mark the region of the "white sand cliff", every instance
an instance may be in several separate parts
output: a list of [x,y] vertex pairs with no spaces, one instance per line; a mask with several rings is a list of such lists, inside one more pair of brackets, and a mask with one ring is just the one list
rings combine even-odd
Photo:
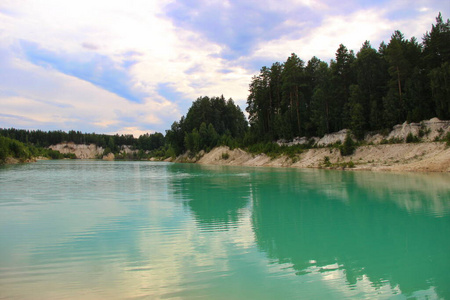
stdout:
[[[281,167],[310,168],[320,168],[325,167],[324,163],[325,157],[329,157],[330,163],[337,167],[342,163],[352,161],[355,165],[354,170],[395,171],[449,172],[450,172],[450,148],[443,143],[437,142],[429,143],[377,145],[365,146],[359,147],[353,155],[342,157],[338,149],[329,148],[309,149],[303,153],[298,155],[293,159],[287,156],[283,156],[273,159],[265,154],[255,155],[246,152],[241,149],[235,149],[231,150],[227,147],[218,147],[203,156],[196,162],[200,164],[217,165],[254,166]],[[228,155],[227,159],[222,158],[224,153]]]
[[[374,145],[359,146],[353,155],[347,156],[342,156],[337,148],[315,148],[306,150],[294,157],[282,156],[274,159],[264,154],[254,155],[241,149],[235,149],[231,150],[227,147],[218,147],[198,158],[192,160],[200,164],[219,165],[260,166],[306,168],[325,168],[325,157],[328,157],[332,168],[338,168],[344,163],[353,161],[355,170],[404,171],[439,172],[450,172],[450,148],[444,142],[432,142],[437,138],[445,136],[450,130],[450,121],[442,121],[434,117],[433,119],[419,123],[396,125],[386,137],[376,134],[366,136],[366,141]],[[342,130],[336,133],[328,134],[321,138],[314,138],[317,146],[324,146],[339,141],[343,142],[348,130]],[[379,144],[384,139],[395,139],[405,141],[409,133],[418,136],[421,129],[424,133],[420,143]],[[284,142],[284,144],[291,145],[308,143],[306,138],[298,138],[291,142]],[[186,156],[177,159],[176,161],[186,160]]]

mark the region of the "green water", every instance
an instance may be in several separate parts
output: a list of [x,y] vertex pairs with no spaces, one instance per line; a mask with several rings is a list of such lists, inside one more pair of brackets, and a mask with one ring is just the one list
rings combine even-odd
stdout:
[[43,161],[33,164],[0,167],[0,298],[11,299],[331,299],[450,299],[450,174],[403,174],[262,168],[221,167],[144,162],[63,161]]

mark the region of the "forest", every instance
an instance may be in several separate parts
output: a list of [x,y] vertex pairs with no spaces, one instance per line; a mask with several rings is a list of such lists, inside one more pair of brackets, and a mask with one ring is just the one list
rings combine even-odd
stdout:
[[[0,161],[6,157],[7,155],[21,159],[28,159],[32,156],[44,156],[50,158],[66,158],[62,155],[57,155],[58,151],[50,151],[47,149],[50,145],[54,145],[65,142],[72,142],[76,144],[94,144],[105,149],[104,154],[113,153],[119,153],[123,145],[129,146],[140,151],[140,157],[133,157],[143,159],[146,152],[152,155],[152,151],[164,152],[165,142],[165,136],[161,133],[145,134],[136,139],[131,135],[112,135],[89,133],[83,133],[79,131],[68,131],[70,132],[58,131],[26,130],[13,128],[5,129],[0,128],[0,137],[4,137],[0,142]],[[19,148],[23,150],[15,150]]]
[[309,137],[318,136],[348,128],[357,140],[363,139],[367,132],[382,131],[404,122],[418,122],[435,117],[446,120],[450,119],[450,19],[444,21],[440,12],[430,31],[424,34],[421,43],[415,37],[408,39],[398,30],[393,33],[388,43],[382,42],[377,50],[366,40],[356,54],[341,43],[334,57],[329,63],[313,57],[306,63],[293,52],[284,63],[276,62],[269,67],[265,66],[251,80],[247,102],[248,121],[239,106],[231,99],[225,100],[224,96],[218,97],[200,97],[193,102],[186,115],[174,122],[164,135],[160,133],[146,134],[136,138],[131,135],[110,135],[90,133],[54,131],[45,132],[40,130],[0,129],[0,160],[23,149],[35,149],[21,151],[23,157],[29,155],[24,153],[38,152],[51,145],[69,141],[79,144],[95,144],[104,148],[106,153],[119,153],[121,145],[128,145],[138,151],[137,159],[155,156],[162,158],[179,155],[188,151],[193,154],[203,150],[207,151],[218,145],[246,148],[249,152],[257,148],[270,152],[278,145],[273,142],[280,139],[289,140],[301,136]]
[[314,57],[306,63],[294,53],[283,63],[276,62],[269,67],[262,67],[259,74],[252,78],[246,109],[249,115],[250,130],[255,140],[264,140],[291,139],[297,136],[322,136],[327,133],[335,132],[348,127],[358,139],[363,138],[366,132],[385,129],[404,122],[417,122],[434,117],[442,119],[450,119],[450,23],[448,19],[445,23],[440,13],[431,29],[424,36],[421,44],[416,38],[406,39],[400,31],[395,31],[388,43],[382,42],[376,51],[369,41],[365,41],[356,55],[341,44],[337,50],[334,58],[329,64]]

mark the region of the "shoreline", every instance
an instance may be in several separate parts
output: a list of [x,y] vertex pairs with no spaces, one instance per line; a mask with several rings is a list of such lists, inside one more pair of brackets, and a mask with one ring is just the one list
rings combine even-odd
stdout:
[[191,159],[186,155],[181,156],[174,160],[168,160],[180,163],[196,163],[206,165],[240,166],[259,167],[276,167],[297,168],[306,169],[310,168],[317,169],[330,169],[364,171],[415,172],[423,172],[446,173],[450,172],[450,147],[446,146],[444,142],[422,142],[424,143],[406,144],[395,144],[360,146],[356,150],[354,154],[347,156],[342,156],[339,150],[334,148],[319,148],[307,149],[303,153],[290,157],[283,155],[278,157],[272,158],[264,154],[252,154],[238,148],[232,150],[225,146],[216,147],[207,153],[200,153],[198,156]]
[[[303,152],[294,156],[281,155],[273,158],[263,153],[259,154],[253,154],[239,148],[231,149],[226,146],[215,147],[208,153],[202,151],[191,159],[187,153],[174,159],[158,160],[176,163],[195,163],[205,165],[260,167],[268,167],[310,169],[346,170],[355,171],[389,172],[428,173],[450,173],[450,147],[443,142],[423,142],[419,143],[386,144],[382,145],[367,145],[358,147],[352,155],[342,156],[339,149],[328,147],[307,149]],[[12,158],[7,158],[3,165],[8,165],[35,162],[44,158],[37,157],[23,161]],[[147,161],[157,161],[150,159]]]

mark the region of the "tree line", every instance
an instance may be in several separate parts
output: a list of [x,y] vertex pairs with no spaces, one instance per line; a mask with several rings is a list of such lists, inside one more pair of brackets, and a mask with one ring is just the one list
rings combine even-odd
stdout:
[[400,31],[395,31],[386,45],[383,41],[377,50],[372,47],[369,41],[364,42],[356,55],[342,44],[337,49],[335,57],[329,64],[313,56],[306,64],[294,53],[283,63],[276,62],[269,67],[262,67],[259,74],[253,77],[250,86],[246,109],[249,114],[250,129],[254,140],[262,140],[291,139],[297,136],[320,136],[349,127],[358,138],[362,138],[366,132],[389,128],[404,121],[415,122],[434,117],[450,119],[450,20],[444,21],[440,13],[431,29],[424,36],[421,44],[416,38],[406,39]]
[[72,142],[76,144],[95,144],[100,147],[110,148],[113,153],[118,150],[120,146],[125,145],[148,151],[154,150],[159,148],[165,144],[164,135],[160,133],[146,134],[140,136],[136,138],[132,135],[111,135],[91,133],[84,133],[72,130],[68,132],[60,131],[27,130],[11,128],[6,129],[0,128],[0,136],[2,136],[17,140],[25,144],[32,144],[38,147],[47,147],[61,143],[68,142]]
[[134,159],[140,159],[155,156],[165,157],[165,136],[161,133],[144,134],[136,138],[132,135],[112,135],[89,133],[84,133],[72,130],[68,132],[60,131],[27,130],[11,128],[5,129],[0,127],[0,163],[8,157],[12,157],[21,160],[26,160],[35,157],[41,156],[54,159],[69,158],[76,158],[72,155],[68,154],[64,154],[48,149],[49,146],[67,142],[72,142],[76,144],[94,144],[100,147],[104,148],[104,155],[109,153],[120,154],[122,145],[129,146],[136,151],[136,155],[125,158]]

